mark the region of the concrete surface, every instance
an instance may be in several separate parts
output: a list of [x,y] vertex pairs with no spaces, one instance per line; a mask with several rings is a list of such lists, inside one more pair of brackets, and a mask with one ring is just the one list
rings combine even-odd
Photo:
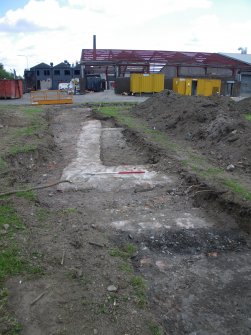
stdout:
[[[102,130],[102,126],[100,120],[92,120],[84,123],[77,145],[77,157],[64,169],[61,180],[68,180],[72,182],[71,184],[67,183],[58,185],[58,189],[62,190],[71,189],[97,189],[106,191],[132,188],[141,184],[148,188],[152,188],[158,185],[169,183],[172,181],[171,178],[156,172],[148,170],[147,166],[141,165],[106,166],[102,164],[100,150],[102,131],[112,132],[116,129],[105,128]],[[127,172],[129,171],[143,171],[144,173],[119,174],[119,172]],[[115,131],[122,131],[120,128]]]

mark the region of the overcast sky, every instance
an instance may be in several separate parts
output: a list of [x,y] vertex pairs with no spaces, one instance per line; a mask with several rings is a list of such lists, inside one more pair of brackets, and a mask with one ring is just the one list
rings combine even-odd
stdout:
[[184,51],[219,52],[232,52],[240,53],[238,47],[248,47],[248,53],[251,53],[251,0],[127,0],[123,1],[115,0],[0,0],[0,61],[7,70],[15,69],[19,75],[23,75],[24,68],[34,66],[41,62],[57,64],[65,60],[74,63],[80,60],[81,50],[85,48],[92,48],[93,35],[97,35],[97,48],[112,49],[132,49]]

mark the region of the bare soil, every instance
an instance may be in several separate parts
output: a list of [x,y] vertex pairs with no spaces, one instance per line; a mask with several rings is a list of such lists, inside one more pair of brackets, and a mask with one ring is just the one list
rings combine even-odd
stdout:
[[176,140],[180,140],[184,146],[191,146],[196,149],[200,150],[203,155],[210,158],[221,167],[225,169],[230,164],[234,165],[236,172],[246,174],[250,177],[251,169],[251,122],[245,118],[245,114],[251,113],[251,99],[248,98],[235,103],[230,97],[222,97],[182,96],[171,91],[166,90],[158,94],[144,102],[134,108],[133,113],[146,120],[151,127],[167,133]]
[[[132,187],[106,191],[95,188],[62,190],[56,186],[38,190],[36,202],[12,195],[8,201],[14,202],[17,213],[23,218],[26,230],[16,234],[23,256],[35,265],[41,267],[44,273],[34,276],[22,274],[8,278],[5,284],[9,291],[8,308],[22,326],[20,333],[25,335],[70,334],[134,335],[139,334],[159,335],[164,334],[223,335],[250,334],[251,329],[250,270],[250,235],[241,229],[238,219],[218,203],[191,196],[190,188],[198,182],[195,176],[184,174],[175,158],[167,153],[162,161],[161,152],[138,133],[127,130],[122,132],[111,132],[109,137],[102,135],[100,141],[100,156],[105,166],[136,164],[146,165],[154,171],[161,169],[167,179],[166,184],[152,185],[149,180]],[[171,92],[163,92],[135,107],[132,112],[149,123],[152,128],[167,131],[176,141],[200,150],[224,168],[231,163],[235,166],[234,174],[241,173],[250,179],[250,122],[242,116],[249,111],[249,101],[242,102],[242,111],[230,100],[223,98],[179,97]],[[40,144],[33,153],[8,156],[12,172],[3,174],[0,185],[4,191],[26,185],[43,185],[60,180],[64,168],[75,159],[77,154],[77,142],[84,122],[97,118],[90,107],[78,106],[56,106],[43,109],[43,118],[47,125],[38,137]],[[12,121],[17,112],[10,108],[8,113],[1,112],[0,119],[2,139],[17,124]],[[100,117],[103,128],[114,128],[118,126],[112,119]],[[1,320],[0,334],[11,334],[7,321]]]

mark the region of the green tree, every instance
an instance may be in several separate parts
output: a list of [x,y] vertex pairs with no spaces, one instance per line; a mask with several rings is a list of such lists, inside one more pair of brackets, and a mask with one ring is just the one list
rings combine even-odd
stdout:
[[12,79],[14,78],[13,74],[5,70],[4,67],[2,63],[0,63],[0,79]]

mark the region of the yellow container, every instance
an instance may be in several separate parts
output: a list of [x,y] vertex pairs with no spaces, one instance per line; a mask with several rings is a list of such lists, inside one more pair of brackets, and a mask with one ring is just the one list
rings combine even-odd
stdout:
[[197,78],[173,78],[173,91],[183,95],[196,95],[209,96],[213,95],[220,94],[221,86],[221,80],[217,79]]
[[135,73],[130,75],[130,91],[133,93],[150,93],[159,92],[163,90],[164,90],[164,74],[137,74]]

